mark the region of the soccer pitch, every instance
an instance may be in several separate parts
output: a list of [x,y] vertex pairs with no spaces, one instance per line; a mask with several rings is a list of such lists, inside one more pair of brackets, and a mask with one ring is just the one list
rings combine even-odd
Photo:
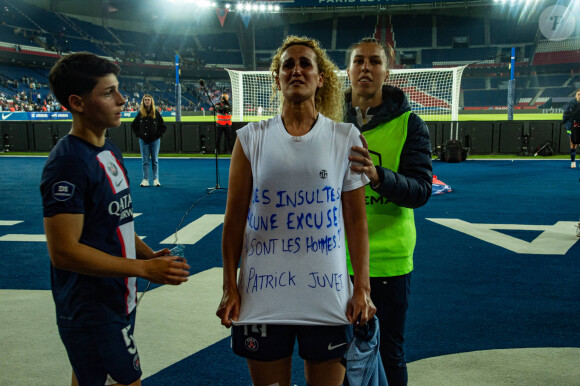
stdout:
[[[480,114],[459,114],[459,121],[507,121],[507,111],[506,113]],[[513,113],[513,120],[521,121],[530,120],[562,120],[562,113],[531,113],[521,114]]]
[[[505,113],[473,114],[459,114],[459,121],[507,121],[507,112]],[[562,120],[562,114],[556,113],[548,113],[544,114],[540,113],[534,113],[520,114],[514,113],[513,120],[519,121],[530,120]],[[182,116],[181,122],[213,122],[214,118],[213,115],[208,115],[204,116]],[[244,121],[258,121],[270,118],[270,116],[254,117],[256,116],[245,117]],[[432,116],[427,121],[445,121],[449,120],[442,117],[439,120],[437,116]],[[175,117],[165,117],[164,120],[168,122],[175,122]],[[134,118],[124,118],[123,122],[132,122]],[[234,116],[232,120],[235,122],[240,122],[239,118]]]

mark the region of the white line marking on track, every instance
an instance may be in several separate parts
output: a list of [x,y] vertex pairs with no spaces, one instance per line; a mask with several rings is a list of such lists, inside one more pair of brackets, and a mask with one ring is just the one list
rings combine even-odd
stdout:
[[24,222],[22,221],[16,221],[0,220],[0,226],[10,226],[18,224]]
[[[459,219],[445,218],[426,218],[428,220],[506,249],[516,253],[523,254],[565,255],[568,251],[578,240],[575,234],[575,229],[576,222],[566,221],[559,221],[553,225],[502,224],[490,224],[470,223]],[[543,231],[537,238],[530,242],[513,237],[494,230],[518,230]]]
[[177,243],[191,245],[196,243],[224,222],[224,214],[206,214],[184,227],[177,231],[177,237],[175,233],[162,241],[161,244],[173,244],[177,239]]
[[[178,286],[162,286],[146,293],[138,307],[136,324],[135,339],[143,368],[143,378],[150,376],[229,336],[231,332],[221,325],[215,313],[222,295],[222,268],[213,268],[188,277],[189,281]],[[0,341],[2,345],[0,352],[0,362],[2,366],[0,373],[0,385],[14,384],[15,379],[19,379],[18,383],[36,385],[59,385],[70,384],[71,370],[65,349],[60,340],[56,324],[55,310],[51,290],[0,290]]]
[[43,234],[7,234],[3,236],[0,236],[0,241],[19,242],[46,242],[46,236]]

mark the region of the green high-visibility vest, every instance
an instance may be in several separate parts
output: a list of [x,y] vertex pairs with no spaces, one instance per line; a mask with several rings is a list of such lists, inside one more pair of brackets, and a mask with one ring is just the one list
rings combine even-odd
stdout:
[[[370,258],[370,277],[387,277],[407,274],[413,270],[413,253],[416,241],[416,233],[413,210],[396,205],[372,190],[370,184],[365,187],[366,207],[368,222]],[[400,116],[371,130],[363,132],[371,151],[380,155],[370,153],[374,164],[398,172],[401,153],[407,137],[407,124],[411,111]],[[349,273],[352,274],[352,268],[350,264],[350,257],[348,253]]]

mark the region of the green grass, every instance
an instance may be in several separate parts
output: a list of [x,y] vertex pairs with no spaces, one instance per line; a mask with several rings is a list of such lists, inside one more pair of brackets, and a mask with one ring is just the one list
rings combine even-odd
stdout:
[[538,160],[543,159],[570,159],[570,154],[556,154],[548,157],[538,156],[534,157],[533,155],[528,156],[524,156],[515,154],[490,154],[488,155],[469,155],[467,159],[534,159]]
[[[473,114],[459,114],[459,121],[507,121],[507,112],[505,113]],[[562,114],[554,113],[545,114],[539,113],[519,114],[515,113],[512,118],[517,121],[530,120],[561,120]],[[182,116],[181,122],[214,122],[214,117],[210,115],[206,116]],[[447,121],[448,119],[443,116],[434,115],[426,118],[427,121]],[[264,116],[262,117],[245,117],[245,121],[259,121],[265,119],[271,118],[271,116]],[[164,120],[168,122],[176,122],[175,117],[165,117]],[[122,122],[132,122],[134,118],[123,118]],[[236,122],[240,120],[234,116],[232,121]]]
[[[459,121],[507,121],[507,112],[505,113],[473,114],[459,114]],[[516,121],[535,120],[555,120],[560,121],[562,118],[562,114],[556,113],[548,113],[544,114],[540,113],[531,113],[527,114],[514,114],[512,119]],[[182,116],[181,122],[214,122],[214,117],[210,115],[208,116]],[[439,115],[434,115],[423,118],[427,121],[447,121],[449,120],[447,116]],[[263,120],[271,118],[271,116],[251,117],[245,117],[246,122]],[[164,117],[165,122],[176,122],[175,117]],[[122,122],[132,122],[135,118],[122,118]],[[234,115],[233,122],[240,122]],[[72,121],[70,120],[61,120],[64,121]]]
[[[459,121],[507,121],[507,112],[503,114],[459,114]],[[529,114],[514,114],[513,119],[517,121],[530,120],[562,120],[562,114],[554,113],[545,114],[535,113],[531,113]]]

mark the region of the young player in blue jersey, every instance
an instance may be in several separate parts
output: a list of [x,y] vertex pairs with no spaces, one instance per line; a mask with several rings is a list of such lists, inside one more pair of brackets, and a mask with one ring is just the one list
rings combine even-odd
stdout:
[[116,64],[89,53],[77,53],[61,58],[52,69],[49,76],[50,86],[58,101],[72,113],[73,119],[71,132],[60,140],[50,154],[44,168],[40,187],[43,200],[44,224],[51,264],[51,281],[59,332],[73,369],[72,385],[108,385],[112,384],[141,385],[141,371],[138,353],[133,338],[136,304],[136,277],[142,277],[155,283],[177,285],[187,281],[189,265],[170,256],[168,248],[155,252],[140,239],[134,231],[133,210],[128,178],[120,150],[105,138],[106,129],[120,126],[121,112],[126,101],[119,91],[117,76],[120,70]]

